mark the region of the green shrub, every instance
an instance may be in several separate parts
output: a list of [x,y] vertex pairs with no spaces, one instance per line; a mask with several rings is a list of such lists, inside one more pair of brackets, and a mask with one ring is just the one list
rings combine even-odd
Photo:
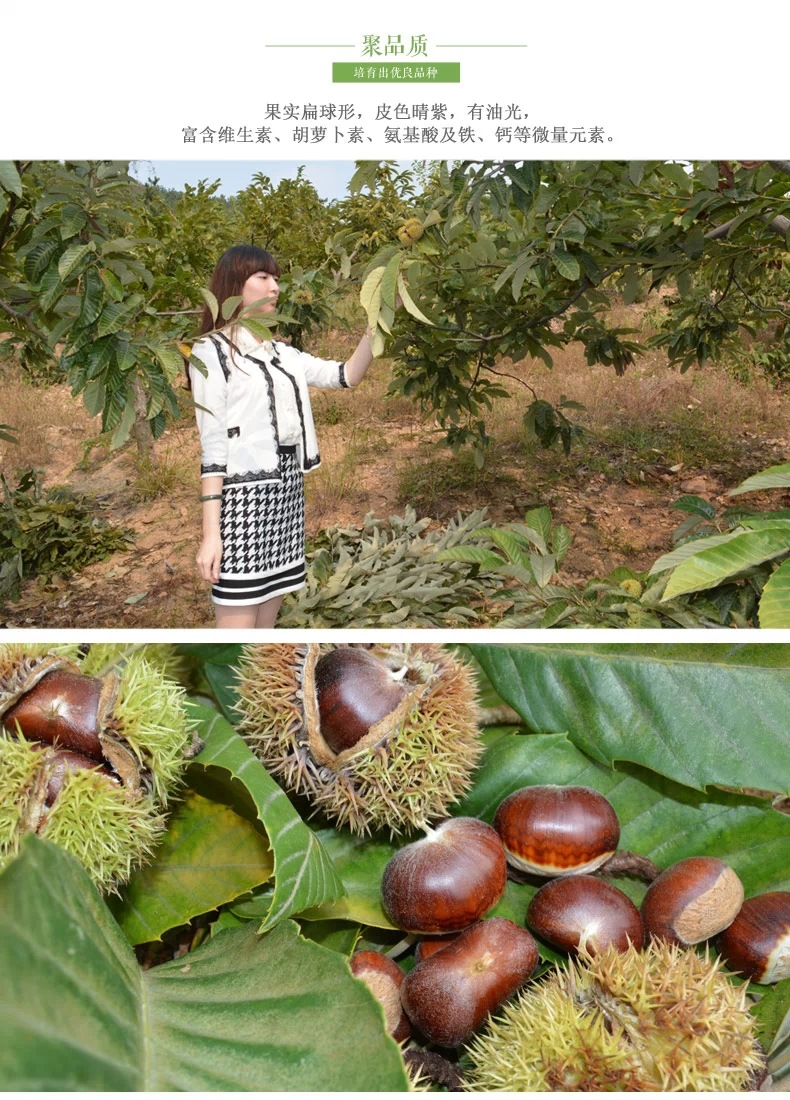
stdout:
[[17,598],[21,579],[33,576],[45,581],[57,575],[66,576],[96,561],[104,559],[116,550],[127,549],[131,541],[130,533],[93,516],[89,500],[65,489],[54,488],[44,492],[38,474],[31,469],[21,475],[18,485],[12,489],[4,475],[0,475],[4,495],[0,507],[0,599]]

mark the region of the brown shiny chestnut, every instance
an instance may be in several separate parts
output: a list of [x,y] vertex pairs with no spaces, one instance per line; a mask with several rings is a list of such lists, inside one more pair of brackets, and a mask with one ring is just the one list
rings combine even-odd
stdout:
[[735,918],[742,904],[744,895],[743,885],[735,872],[725,863],[717,858],[700,856],[683,859],[662,872],[650,886],[642,902],[641,911],[647,934],[678,945],[690,946],[711,938],[727,927]]
[[339,753],[353,747],[369,732],[370,728],[393,712],[407,693],[407,685],[377,656],[364,649],[350,646],[342,646],[321,656],[315,665],[315,680],[321,733],[325,742],[333,752]]
[[734,920],[718,938],[718,948],[722,958],[730,969],[760,984],[770,984],[790,977],[790,891],[773,891],[746,900]]
[[431,937],[422,939],[416,944],[414,956],[416,962],[421,962],[428,958],[432,955],[442,950],[455,940],[460,933],[453,933],[453,934],[437,937]]
[[530,977],[538,963],[538,948],[531,934],[506,918],[492,918],[478,922],[465,930],[448,946],[416,965],[406,978],[401,989],[402,1003],[413,1025],[430,1041],[444,1047],[456,1047],[482,1026],[488,1015],[494,1011]]
[[387,956],[379,952],[371,950],[360,950],[352,956],[349,963],[352,974],[365,982],[381,1005],[384,1011],[387,1030],[397,1042],[402,1042],[409,1038],[411,1031],[409,1020],[403,1008],[400,997],[400,991],[405,975],[399,966]]
[[574,954],[584,951],[594,956],[612,944],[619,951],[626,951],[630,945],[642,949],[645,937],[643,922],[637,907],[621,890],[602,879],[588,875],[575,875],[557,878],[543,885],[532,898],[527,911],[527,924],[536,935],[552,946]]
[[387,863],[382,878],[382,904],[394,926],[409,932],[436,934],[458,931],[480,919],[502,896],[506,883],[506,863],[504,849],[497,833],[492,827],[474,817],[449,818],[419,840],[401,848]]
[[26,739],[51,744],[103,761],[102,747],[99,738],[99,716],[103,686],[103,680],[65,669],[54,669],[45,676],[20,699],[3,717],[3,726],[13,732],[19,728]]
[[620,826],[615,810],[604,796],[590,788],[579,786],[536,785],[519,789],[505,798],[496,811],[494,826],[502,838],[508,862],[519,870],[545,877],[587,873],[601,866],[616,851],[620,836]]

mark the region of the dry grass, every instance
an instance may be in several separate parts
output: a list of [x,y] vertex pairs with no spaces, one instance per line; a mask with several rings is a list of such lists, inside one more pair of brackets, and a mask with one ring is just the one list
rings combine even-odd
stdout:
[[9,366],[0,371],[0,391],[2,395],[2,422],[11,425],[16,434],[16,443],[0,443],[0,465],[7,473],[30,469],[47,469],[57,453],[64,445],[64,436],[87,439],[97,431],[97,421],[89,417],[80,401],[64,401],[64,392],[68,392],[66,387],[50,387],[34,386],[24,381],[16,370]]

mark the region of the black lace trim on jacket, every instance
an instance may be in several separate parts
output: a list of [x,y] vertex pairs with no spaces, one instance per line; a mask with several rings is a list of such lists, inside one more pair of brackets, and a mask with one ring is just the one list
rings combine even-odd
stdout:
[[208,338],[215,348],[217,352],[219,364],[222,370],[226,384],[230,376],[230,369],[227,356],[221,342],[217,337],[212,336]]
[[224,481],[224,486],[239,485],[260,481],[269,480],[280,480],[282,476],[281,468],[279,465],[269,470],[262,469],[257,471],[246,472],[242,474],[227,476]]
[[206,464],[201,466],[201,475],[207,475],[220,474],[225,475],[227,468],[226,464]]

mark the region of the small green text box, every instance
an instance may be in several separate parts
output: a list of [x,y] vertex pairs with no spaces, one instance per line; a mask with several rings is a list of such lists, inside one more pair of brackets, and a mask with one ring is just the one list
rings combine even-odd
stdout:
[[332,66],[332,83],[419,83],[423,84],[446,83],[460,83],[460,62],[423,63],[405,62],[334,62]]

